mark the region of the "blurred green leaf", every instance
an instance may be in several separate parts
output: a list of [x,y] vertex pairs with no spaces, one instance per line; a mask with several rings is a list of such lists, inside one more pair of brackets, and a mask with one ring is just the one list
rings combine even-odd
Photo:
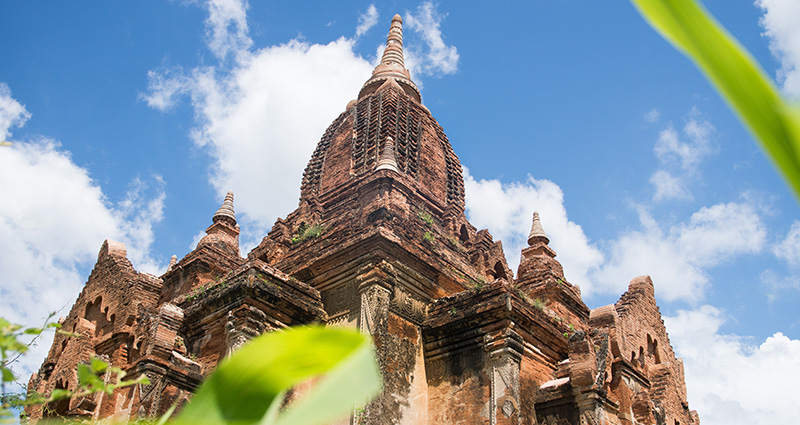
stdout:
[[769,77],[746,50],[695,0],[631,0],[648,22],[678,49],[694,61],[734,110],[788,180],[796,196],[800,199],[800,110],[784,101]]
[[55,389],[51,392],[50,396],[50,400],[53,401],[70,398],[72,395],[72,391],[71,391],[64,389]]
[[11,382],[15,381],[15,377],[12,371],[6,367],[2,367],[2,381],[5,382]]
[[89,365],[79,364],[77,368],[78,378],[78,383],[80,387],[83,387],[91,390],[94,389],[102,388],[104,383],[95,373]]
[[[177,406],[174,404],[162,415],[161,415],[157,422],[156,421],[154,425],[165,425],[174,412]],[[148,383],[149,385],[149,380]]]
[[102,360],[97,358],[93,358],[91,361],[91,370],[96,374],[100,373],[104,373],[108,367],[108,363]]
[[[288,424],[299,425],[329,422],[348,413],[356,404],[365,402],[380,389],[380,374],[369,337],[352,330],[316,327],[302,327],[268,333],[255,339],[220,364],[216,371],[207,379],[177,419],[177,424]],[[277,414],[285,391],[310,378],[322,374],[326,374],[309,392],[283,412]]]

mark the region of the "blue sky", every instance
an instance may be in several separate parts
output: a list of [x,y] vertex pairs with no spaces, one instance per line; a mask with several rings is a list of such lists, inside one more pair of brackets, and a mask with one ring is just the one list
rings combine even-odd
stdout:
[[[582,287],[585,302],[592,308],[615,302],[633,276],[651,274],[675,351],[685,359],[690,404],[705,424],[792,423],[792,385],[800,373],[800,212],[795,198],[746,131],[692,64],[656,34],[627,2],[549,1],[481,3],[371,2],[251,2],[218,0],[133,2],[5,2],[0,7],[0,137],[13,143],[0,149],[0,315],[31,326],[55,309],[65,316],[90,271],[104,238],[123,241],[136,268],[160,275],[171,256],[189,253],[228,189],[235,192],[244,253],[257,243],[275,220],[296,208],[301,173],[322,132],[355,96],[376,62],[395,12],[404,16],[406,63],[422,92],[423,102],[442,125],[465,168],[468,214],[473,223],[503,241],[508,260],[515,270],[534,210],[538,210],[569,281]],[[751,51],[788,97],[800,98],[800,5],[794,0],[708,1],[705,6]],[[35,370],[50,343],[35,349],[20,371]]]

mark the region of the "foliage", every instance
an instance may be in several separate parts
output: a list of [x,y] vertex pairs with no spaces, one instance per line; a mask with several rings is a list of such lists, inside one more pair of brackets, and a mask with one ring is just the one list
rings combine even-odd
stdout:
[[[61,327],[56,323],[48,323],[54,314],[50,314],[41,328],[29,328],[23,329],[20,325],[12,324],[0,316],[0,352],[2,376],[2,405],[0,405],[0,422],[12,422],[15,414],[12,409],[16,409],[35,404],[47,404],[59,400],[77,397],[82,397],[96,393],[101,392],[111,395],[115,389],[138,384],[149,384],[148,378],[144,374],[133,380],[122,380],[127,374],[119,368],[111,367],[105,361],[95,358],[88,364],[79,364],[77,369],[78,383],[78,388],[75,392],[64,389],[54,389],[48,397],[35,393],[27,395],[6,393],[4,384],[16,381],[16,377],[9,365],[28,350],[30,343],[24,343],[19,339],[24,335],[32,335],[36,337],[46,330]],[[70,337],[81,337],[80,335],[57,331]]]
[[53,317],[53,313],[45,320],[45,324],[39,328],[24,328],[19,325],[11,323],[4,318],[0,317],[0,395],[3,399],[0,403],[0,422],[9,422],[15,415],[11,408],[17,408],[24,405],[26,399],[20,395],[6,392],[6,385],[15,382],[17,378],[10,366],[22,355],[26,352],[33,341],[26,343],[20,340],[26,335],[32,336],[35,338],[47,329],[60,328],[60,324],[48,322]]
[[427,226],[432,228],[434,224],[434,219],[432,215],[427,211],[423,209],[419,209],[417,213],[420,220],[427,225]]
[[[365,403],[381,389],[381,379],[370,338],[355,331],[314,326],[290,329],[268,333],[255,339],[220,364],[204,383],[176,420],[176,424],[252,424],[275,425],[327,423],[349,413],[354,405]],[[61,399],[81,397],[101,392],[111,395],[116,389],[138,384],[149,384],[147,377],[143,375],[134,380],[124,380],[125,372],[95,357],[89,364],[78,364],[78,389],[74,391],[56,389],[47,397],[34,393],[26,397],[18,394],[3,395],[0,421],[13,419],[14,413],[12,409],[34,404],[47,404]],[[2,336],[4,379],[13,377],[6,361],[9,355],[25,352],[28,347],[17,338],[24,334],[37,334],[49,327],[23,329],[0,318]],[[325,374],[300,400],[282,409],[285,393],[304,380]],[[162,425],[172,413],[174,407],[159,420]],[[364,409],[360,408],[360,416],[364,417]]]
[[316,238],[320,236],[324,233],[326,229],[323,225],[319,224],[315,224],[311,226],[306,226],[304,222],[298,229],[297,234],[292,238],[291,243],[294,244],[299,243],[305,241],[309,239]]
[[[213,425],[226,423],[276,425],[326,423],[349,413],[354,405],[365,402],[379,391],[381,384],[380,374],[369,337],[352,330],[316,327],[301,327],[279,332],[272,332],[256,338],[222,363],[204,383],[176,420],[176,424],[202,424]],[[286,391],[304,380],[325,374],[306,395],[282,410],[283,397]]]
[[0,386],[5,394],[5,384],[13,382],[17,379],[9,366],[28,350],[29,344],[20,341],[20,337],[27,335],[38,336],[47,329],[61,327],[56,323],[48,323],[54,314],[51,314],[46,320],[44,325],[39,328],[23,328],[19,325],[11,323],[0,316],[0,374],[3,376],[0,382]]
[[435,235],[428,231],[426,231],[423,236],[423,240],[429,243],[433,243],[435,241],[436,237]]
[[486,284],[486,280],[482,277],[480,277],[472,282],[472,289],[476,291],[480,292]]
[[796,104],[790,104],[783,99],[769,77],[746,50],[695,0],[631,0],[646,20],[680,51],[693,60],[729,104],[787,179],[796,196],[800,197],[800,107]]

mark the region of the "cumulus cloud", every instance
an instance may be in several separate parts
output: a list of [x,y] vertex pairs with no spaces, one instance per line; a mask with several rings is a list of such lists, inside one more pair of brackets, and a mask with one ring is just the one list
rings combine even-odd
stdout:
[[377,24],[379,15],[377,9],[374,4],[371,4],[365,13],[360,15],[358,19],[358,25],[356,29],[356,38],[360,37]]
[[217,58],[224,59],[231,53],[237,58],[239,53],[247,51],[252,45],[252,41],[248,35],[247,14],[248,5],[246,0],[207,0],[205,4],[209,14],[205,22],[205,28],[208,47]]
[[24,106],[17,101],[12,96],[11,91],[7,84],[0,82],[0,142],[7,140],[11,136],[10,129],[22,126],[31,116]]
[[173,67],[163,66],[157,70],[148,71],[148,83],[147,92],[138,94],[138,98],[146,102],[149,107],[162,111],[167,111],[173,108],[183,95],[188,94],[191,82],[181,67]]
[[650,177],[650,183],[654,186],[655,192],[652,199],[657,202],[668,199],[683,200],[691,200],[693,197],[690,190],[686,186],[686,182],[682,179],[674,176],[669,171],[663,170],[658,170]]
[[683,170],[687,172],[694,172],[701,161],[715,150],[711,137],[715,130],[713,126],[707,121],[698,119],[696,108],[692,113],[692,117],[687,121],[683,129],[683,134],[689,140],[682,140],[671,125],[661,132],[659,138],[654,147],[654,151],[660,162],[668,164],[676,164]]
[[767,297],[770,302],[774,302],[780,300],[780,293],[785,290],[796,290],[800,289],[800,221],[795,220],[785,237],[772,247],[772,251],[774,255],[788,265],[788,270],[778,271],[771,269],[764,270],[759,276],[761,284],[767,288]]
[[794,268],[800,268],[800,221],[795,220],[785,238],[773,247],[773,253],[779,258],[784,261],[790,266]]
[[[3,316],[12,322],[32,326],[40,324],[49,313],[60,310],[72,303],[86,279],[86,269],[92,265],[104,239],[110,238],[126,243],[129,257],[140,270],[155,272],[163,268],[148,255],[153,239],[152,226],[161,220],[165,194],[160,179],[139,179],[133,183],[125,199],[116,205],[110,204],[87,170],[76,165],[56,141],[44,138],[27,141],[15,141],[12,146],[0,148],[0,271],[0,297],[3,301]],[[17,371],[27,374],[36,369],[49,348],[51,334],[22,359]],[[0,132],[6,132],[9,121],[5,121]],[[4,103],[19,104],[13,99],[5,99]],[[23,108],[18,116],[30,116]]]
[[[651,177],[650,181],[654,188],[653,200],[657,202],[668,200],[692,200],[693,196],[688,186],[698,173],[698,167],[705,158],[717,151],[717,147],[714,141],[716,131],[709,121],[702,119],[700,111],[693,107],[680,135],[671,124],[659,133],[659,137],[654,146],[654,151],[660,167]],[[652,112],[645,118],[650,122],[655,122],[650,120]]]
[[458,69],[459,54],[456,47],[448,45],[444,42],[444,37],[439,27],[445,16],[439,14],[432,2],[422,2],[414,12],[406,12],[405,23],[409,29],[418,33],[422,36],[426,46],[424,50],[414,47],[405,49],[406,53],[406,64],[412,73],[420,75],[445,75],[454,74]]
[[196,68],[187,73],[175,75],[151,73],[150,91],[145,95],[150,105],[157,108],[161,104],[174,104],[174,94],[189,93],[197,120],[191,136],[197,145],[206,148],[213,161],[209,180],[221,195],[232,189],[236,195],[237,212],[260,223],[261,232],[296,206],[303,169],[325,128],[344,108],[370,74],[372,66],[353,52],[353,40],[341,38],[327,44],[310,44],[296,40],[245,54],[240,52],[241,61],[227,72],[209,67]]
[[756,0],[755,4],[762,9],[764,14],[761,18],[760,22],[765,31],[764,33],[769,39],[771,52],[781,63],[781,67],[777,73],[778,79],[781,83],[784,93],[796,99],[800,99],[800,27],[797,23],[800,16],[800,3],[795,0]]
[[602,263],[603,257],[599,250],[591,243],[580,226],[568,219],[564,203],[564,195],[559,186],[549,180],[538,180],[530,177],[524,182],[503,183],[498,180],[477,180],[470,175],[468,169],[464,167],[467,214],[472,224],[479,228],[488,228],[496,240],[501,239],[510,267],[515,271],[519,263],[521,250],[527,246],[527,236],[530,229],[533,212],[538,211],[545,231],[551,240],[550,246],[559,254],[557,258],[564,267],[568,281],[581,286],[585,295],[593,290],[588,275],[592,269]]
[[685,221],[666,226],[658,222],[647,207],[642,205],[635,206],[639,216],[639,225],[622,232],[613,239],[602,243],[603,252],[585,235],[580,225],[569,220],[563,201],[563,192],[554,182],[530,178],[524,182],[503,183],[495,179],[474,179],[465,167],[466,208],[469,219],[476,227],[489,229],[495,239],[502,240],[509,264],[514,270],[519,265],[520,251],[525,247],[533,211],[539,211],[543,226],[551,241],[550,246],[559,253],[558,259],[564,267],[566,276],[571,282],[580,285],[585,297],[596,293],[619,294],[625,291],[631,277],[648,274],[655,280],[659,298],[665,301],[685,300],[695,303],[702,299],[710,281],[708,270],[740,255],[761,252],[766,244],[767,231],[758,208],[747,201],[716,204],[698,209]]
[[796,422],[796,399],[795,382],[800,373],[800,340],[791,339],[778,331],[760,343],[735,335],[720,334],[720,328],[728,319],[723,311],[706,304],[694,310],[681,310],[674,317],[665,316],[664,320],[677,355],[683,358],[690,406],[700,412],[702,423],[708,425],[787,424]]
[[754,206],[746,202],[730,202],[704,207],[692,214],[688,221],[663,228],[644,206],[638,207],[641,228],[624,232],[607,244],[609,259],[593,276],[599,289],[609,293],[620,293],[625,290],[630,277],[648,274],[654,279],[660,300],[671,301],[681,299],[693,302],[701,300],[710,280],[707,270],[743,254],[761,252],[766,242],[766,228]]

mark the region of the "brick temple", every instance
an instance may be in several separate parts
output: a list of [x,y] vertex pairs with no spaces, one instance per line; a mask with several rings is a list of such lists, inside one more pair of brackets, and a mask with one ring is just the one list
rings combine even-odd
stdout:
[[315,323],[356,328],[373,336],[385,385],[380,396],[341,424],[617,424],[698,425],[698,415],[688,407],[682,362],[674,356],[649,276],[635,277],[617,303],[590,310],[582,301],[579,287],[567,280],[536,212],[516,277],[507,264],[503,246],[486,230],[478,230],[466,218],[461,164],[441,126],[422,103],[420,93],[404,65],[401,17],[394,16],[382,60],[356,97],[324,132],[304,172],[298,209],[277,221],[258,246],[244,256],[240,252],[233,194],[228,194],[196,248],[180,260],[174,257],[162,277],[136,271],[126,256],[125,245],[108,240],[103,243],[94,269],[66,318],[60,320],[65,330],[85,336],[73,339],[58,333],[47,357],[28,388],[46,394],[56,388],[76,389],[76,365],[97,356],[135,376],[145,372],[152,383],[117,390],[112,396],[101,394],[28,410],[32,419],[54,414],[88,419],[156,417],[175,404],[182,405],[220,361],[254,336],[283,327]]

